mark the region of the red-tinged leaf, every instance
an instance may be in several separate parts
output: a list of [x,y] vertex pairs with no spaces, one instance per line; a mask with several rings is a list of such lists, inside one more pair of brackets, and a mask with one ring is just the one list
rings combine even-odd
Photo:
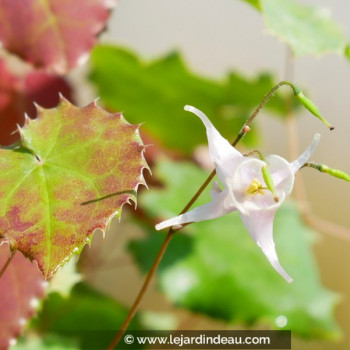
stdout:
[[19,123],[22,117],[20,116],[24,114],[21,108],[21,100],[19,91],[22,89],[22,85],[21,80],[10,73],[6,67],[4,61],[0,59],[0,121],[1,125],[0,132],[0,143],[5,145],[14,142],[18,136],[14,136],[10,134],[16,129],[16,123]]
[[24,59],[37,67],[42,67],[61,74],[74,67],[84,60],[88,53],[96,42],[96,37],[103,29],[109,16],[109,10],[115,1],[107,0],[76,0],[72,1],[52,0],[0,0],[0,40],[6,49]]
[[25,111],[31,118],[36,118],[36,110],[34,102],[45,108],[54,108],[59,102],[59,94],[63,95],[68,101],[73,101],[72,94],[72,90],[67,81],[61,77],[56,75],[38,71],[34,71],[26,75],[24,79],[24,89]]
[[[28,319],[34,316],[39,299],[44,296],[44,281],[41,273],[38,268],[36,263],[31,262],[23,256],[20,252],[16,252],[0,280],[0,350],[8,349],[10,345],[14,343],[17,337],[21,334]],[[0,246],[0,269],[5,265],[10,255],[10,250],[8,244],[4,243]]]
[[138,132],[138,126],[127,123],[121,114],[109,114],[94,103],[80,109],[63,98],[56,109],[40,109],[38,119],[28,120],[25,126],[20,130],[22,138],[21,144],[13,146],[9,149],[0,149],[0,233],[10,242],[12,249],[18,249],[27,256],[37,261],[46,279],[75,252],[79,252],[90,239],[94,230],[98,228],[105,230],[112,217],[120,215],[122,205],[131,200],[136,201],[137,185],[145,183],[142,172],[147,165],[143,156],[144,148]]
[[13,133],[17,128],[17,124],[23,125],[24,121],[24,114],[26,113],[34,119],[36,112],[33,102],[37,102],[42,106],[46,108],[51,108],[58,105],[59,99],[59,92],[67,98],[72,101],[71,93],[71,89],[67,82],[61,77],[43,72],[31,72],[23,77],[12,74],[7,68],[4,61],[0,59],[0,121],[1,125],[0,132],[0,144],[5,145],[9,145],[19,140],[20,136],[18,133]]

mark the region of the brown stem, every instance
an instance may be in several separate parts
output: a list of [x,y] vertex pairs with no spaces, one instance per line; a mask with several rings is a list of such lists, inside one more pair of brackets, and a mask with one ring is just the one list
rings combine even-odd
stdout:
[[[296,176],[294,190],[296,200],[300,209],[303,221],[308,225],[317,230],[345,240],[350,241],[350,230],[345,227],[326,220],[310,213],[307,203],[307,197],[303,180],[302,175],[300,174]],[[292,109],[292,99],[288,99],[287,128],[288,137],[289,155],[291,159],[297,159],[299,152],[296,119]],[[291,50],[287,45],[285,70],[284,79],[293,80],[294,72],[294,63]],[[306,163],[302,166],[309,166],[317,169],[317,165],[310,163]]]
[[[292,97],[287,99],[287,116],[286,120],[287,136],[288,151],[290,159],[297,159],[299,155],[299,147],[297,129],[297,123],[295,115],[293,112],[293,102]],[[301,174],[297,174],[295,178],[294,191],[294,195],[299,208],[303,212],[308,209],[307,199],[305,187]],[[284,78],[290,80],[294,78],[295,65],[294,64],[293,53],[288,45],[286,48],[286,56]]]
[[152,266],[150,270],[147,275],[143,285],[136,298],[128,314],[120,328],[115,337],[106,350],[113,350],[120,340],[130,323],[137,310],[138,307],[154,275],[165,252],[175,232],[170,228],[166,237],[162,244],[162,245]]
[[239,133],[237,137],[231,145],[236,146],[238,143],[243,137],[247,132],[247,128],[248,126],[248,130],[253,121],[260,111],[268,101],[279,88],[284,85],[287,85],[292,87],[292,83],[289,81],[286,80],[282,81],[276,85],[267,93],[262,101],[259,105],[254,112],[246,122]]
[[2,268],[0,272],[0,280],[7,269],[13,258],[15,254],[15,252],[11,253],[10,254],[10,255],[6,262]]
[[[160,249],[150,270],[147,275],[143,285],[136,298],[117,334],[108,347],[107,350],[113,350],[120,340],[128,327],[141,302],[146,291],[157,269],[168,246],[175,232],[178,231],[190,223],[182,225],[175,229],[171,227]],[[284,85],[288,85],[291,86],[291,82],[287,81],[282,81],[276,85],[267,93],[262,101],[251,116],[245,123],[235,140],[232,142],[232,146],[236,146],[244,136],[250,130],[250,126],[262,108],[279,88]],[[195,202],[214,177],[217,170],[213,170],[212,172],[180,213],[180,215],[188,211],[189,209]]]

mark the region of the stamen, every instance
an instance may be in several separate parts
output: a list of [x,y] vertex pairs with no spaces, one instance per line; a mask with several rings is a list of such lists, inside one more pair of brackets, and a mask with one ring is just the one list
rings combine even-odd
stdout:
[[264,194],[263,187],[261,183],[258,179],[255,178],[247,189],[246,192],[251,195],[262,194],[262,195]]

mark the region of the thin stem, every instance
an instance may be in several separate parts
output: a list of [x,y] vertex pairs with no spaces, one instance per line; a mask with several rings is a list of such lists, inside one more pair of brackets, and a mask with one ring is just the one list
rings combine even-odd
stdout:
[[293,53],[289,45],[286,45],[285,66],[284,64],[284,79],[287,80],[291,81],[294,80],[294,76],[295,70],[294,60]]
[[260,158],[258,159],[265,161],[265,157],[263,156],[262,152],[261,152],[257,149],[253,149],[255,150],[252,150],[249,152],[243,155],[246,157],[248,157],[255,154],[256,155]]
[[[113,350],[120,340],[128,327],[141,302],[156,271],[169,244],[175,232],[180,230],[191,223],[187,223],[175,228],[170,227],[166,237],[160,249],[150,270],[147,275],[143,285],[118,332],[106,350]],[[282,81],[274,86],[266,95],[253,113],[245,123],[236,138],[232,143],[232,146],[236,146],[245,135],[250,130],[250,126],[260,111],[277,90],[284,85],[288,85],[292,87],[292,83],[288,81]],[[195,202],[214,177],[217,170],[213,170],[212,172],[180,213],[181,215],[189,210],[189,209]]]
[[286,80],[282,81],[276,85],[267,93],[262,101],[259,105],[254,112],[246,122],[242,128],[234,142],[231,144],[235,147],[238,143],[243,137],[247,132],[247,127],[251,127],[250,126],[260,111],[268,101],[279,88],[284,85],[288,85],[289,86],[293,89],[293,84],[289,81]]
[[[297,159],[299,155],[299,147],[297,129],[297,123],[295,115],[293,111],[293,100],[291,96],[287,100],[287,116],[286,121],[287,135],[288,153],[290,159]],[[297,175],[295,179],[294,192],[295,198],[298,204],[299,208],[304,212],[307,208],[307,200],[305,188],[303,180],[301,175]],[[284,78],[288,80],[294,80],[295,67],[294,63],[293,54],[289,46],[287,44],[286,49],[286,56],[285,65]]]
[[301,166],[300,170],[305,167],[310,167],[315,169],[321,171],[320,169],[320,165],[315,163],[307,163],[309,162],[305,163]]
[[136,298],[128,314],[115,337],[106,350],[113,350],[118,343],[121,339],[123,335],[130,323],[135,314],[140,303],[154,275],[165,252],[175,232],[170,228],[166,237],[162,244],[162,245],[150,270],[147,275],[143,285]]
[[191,199],[180,213],[179,215],[180,215],[188,211],[192,205],[193,205],[200,195],[209,184],[216,174],[216,170],[214,169],[212,172],[201,186],[195,194]]
[[13,252],[13,254],[12,252],[6,262],[2,268],[0,272],[0,279],[1,279],[7,269],[13,258],[15,254],[15,252]]

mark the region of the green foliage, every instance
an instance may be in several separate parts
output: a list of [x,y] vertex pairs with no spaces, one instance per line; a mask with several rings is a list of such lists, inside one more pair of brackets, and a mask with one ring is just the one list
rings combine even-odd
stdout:
[[344,54],[347,41],[343,30],[324,10],[309,6],[303,5],[294,0],[262,0],[252,1],[244,0],[256,8],[261,10],[264,17],[267,29],[289,45],[296,55],[305,55],[309,54],[318,55],[331,52]]
[[[174,53],[149,63],[144,62],[131,52],[121,48],[110,46],[99,46],[93,51],[91,80],[96,84],[103,103],[110,109],[128,111],[128,119],[132,122],[145,121],[143,129],[148,131],[151,135],[162,142],[165,146],[188,153],[197,145],[206,142],[205,135],[197,119],[183,111],[183,107],[188,104],[198,107],[206,113],[225,137],[232,139],[239,131],[245,121],[275,83],[270,75],[265,73],[249,79],[236,72],[230,72],[225,79],[217,81],[200,77],[189,71],[178,53]],[[282,115],[286,113],[287,107],[286,99],[277,94],[268,105],[270,109]],[[254,130],[243,140],[250,144],[255,138]]]
[[142,170],[147,166],[143,156],[144,147],[138,133],[138,126],[127,123],[121,114],[110,114],[93,103],[81,109],[63,99],[57,108],[47,110],[39,108],[39,117],[35,120],[29,120],[21,130],[21,142],[10,147],[0,149],[0,231],[3,237],[9,240],[12,249],[18,249],[28,257],[36,260],[45,278],[50,277],[58,267],[68,260],[73,253],[78,253],[90,239],[95,229],[99,228],[105,230],[112,217],[116,215],[120,216],[122,205],[131,200],[136,201],[136,192],[138,185],[143,183]]
[[[339,334],[339,329],[333,318],[333,308],[337,299],[334,294],[322,287],[311,248],[311,232],[302,222],[294,206],[286,203],[278,212],[275,222],[275,240],[281,263],[290,273],[294,280],[291,284],[286,283],[272,268],[259,248],[250,237],[236,212],[217,219],[193,224],[182,230],[188,234],[176,233],[165,255],[159,273],[159,284],[162,291],[175,303],[183,307],[231,322],[251,324],[258,322],[267,323],[274,328],[276,318],[282,314],[288,318],[287,328],[295,334],[306,337],[323,338],[336,338]],[[176,215],[184,205],[184,199],[194,193],[206,175],[196,167],[187,163],[172,163],[164,160],[156,169],[155,173],[165,184],[165,189],[154,190],[143,194],[140,201],[146,211],[153,217],[157,215],[165,218]],[[149,268],[160,245],[161,235],[148,228],[149,237],[144,241],[134,241],[130,247],[139,266],[145,271]],[[208,201],[208,190],[205,195],[196,205]]]
[[[100,293],[83,283],[79,283],[73,289],[68,299],[57,293],[51,293],[48,298],[44,301],[43,307],[37,318],[33,322],[32,328],[36,329],[40,333],[48,334],[63,337],[69,340],[75,341],[81,349],[103,349],[107,347],[122,323],[127,313],[127,308],[123,306],[115,300]],[[130,326],[131,329],[141,329],[136,315]]]

